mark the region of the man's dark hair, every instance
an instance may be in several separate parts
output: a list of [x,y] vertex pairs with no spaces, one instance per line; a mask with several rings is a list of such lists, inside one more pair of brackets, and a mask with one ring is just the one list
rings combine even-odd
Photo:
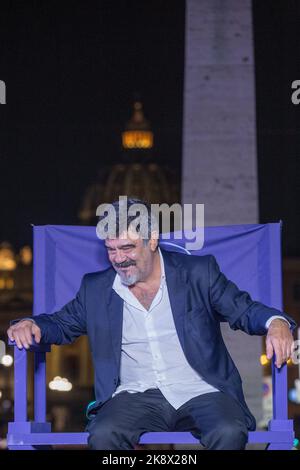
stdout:
[[[144,206],[147,211],[147,238],[143,237],[143,240],[146,245],[151,237],[151,230],[153,230],[155,225],[154,221],[157,220],[152,212],[150,204],[146,201],[140,199],[134,198],[126,198],[126,206],[124,199],[114,201],[109,205],[113,207],[115,211],[116,219],[116,235],[118,238],[121,234],[120,232],[121,228],[119,223],[120,219],[120,211],[126,209],[126,214],[132,206],[138,204]],[[138,211],[133,215],[128,215],[126,222],[126,226],[127,230],[128,230],[132,222],[136,220],[140,216],[144,214]],[[108,212],[107,212],[102,215],[100,215],[98,220],[99,222],[107,216]],[[138,233],[140,230],[140,224],[137,224],[136,229]],[[157,231],[158,229],[158,223],[157,225]],[[119,206],[122,205],[122,207]]]

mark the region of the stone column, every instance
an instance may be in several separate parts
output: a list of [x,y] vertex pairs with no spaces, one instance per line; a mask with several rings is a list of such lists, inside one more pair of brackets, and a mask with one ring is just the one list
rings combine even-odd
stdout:
[[[258,223],[257,165],[256,160],[254,69],[251,0],[186,0],[186,30],[184,98],[183,159],[182,203],[205,203],[205,225],[219,225],[253,223]],[[261,338],[248,336],[240,332],[234,332],[224,327],[224,339],[242,375],[247,402],[257,419],[261,419],[262,383],[261,367],[257,360],[257,353],[261,348]]]

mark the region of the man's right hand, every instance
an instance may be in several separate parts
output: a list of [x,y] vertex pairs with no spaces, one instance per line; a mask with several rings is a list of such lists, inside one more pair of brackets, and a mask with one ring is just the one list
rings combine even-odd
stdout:
[[21,321],[11,326],[7,331],[8,336],[11,341],[15,341],[19,349],[23,348],[28,349],[32,343],[32,337],[33,335],[36,343],[40,343],[41,337],[41,331],[39,327],[32,321],[28,320],[21,320]]

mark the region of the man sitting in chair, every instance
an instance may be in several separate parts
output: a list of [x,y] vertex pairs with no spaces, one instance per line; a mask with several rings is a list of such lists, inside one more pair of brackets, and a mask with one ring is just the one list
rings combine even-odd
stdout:
[[[248,430],[255,430],[255,420],[245,402],[240,375],[222,340],[220,321],[227,321],[233,330],[239,329],[251,335],[266,335],[266,346],[268,358],[276,354],[276,366],[280,367],[290,357],[293,339],[291,331],[296,323],[284,313],[252,300],[247,292],[242,291],[221,272],[214,256],[189,256],[181,253],[169,252],[159,248],[157,232],[151,231],[150,207],[143,201],[127,199],[127,210],[135,203],[142,203],[147,209],[148,238],[138,237],[132,228],[134,217],[128,217],[125,231],[120,234],[120,225],[112,237],[108,231],[105,243],[112,266],[105,271],[86,274],[83,278],[77,296],[58,312],[38,315],[33,319],[22,319],[8,329],[8,336],[20,348],[28,348],[34,338],[37,343],[60,344],[72,343],[79,335],[88,334],[95,371],[95,384],[96,402],[89,408],[87,431],[89,435],[88,443],[91,449],[134,449],[142,434],[148,432],[190,432],[208,449],[245,449]],[[112,204],[118,214],[120,206],[118,201]]]

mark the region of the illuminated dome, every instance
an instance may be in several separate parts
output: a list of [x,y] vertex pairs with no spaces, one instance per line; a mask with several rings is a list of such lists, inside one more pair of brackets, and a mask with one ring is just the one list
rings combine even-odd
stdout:
[[135,102],[134,105],[133,115],[126,125],[122,137],[123,157],[123,161],[102,169],[99,172],[97,180],[92,183],[87,189],[82,201],[78,216],[82,224],[95,224],[97,220],[96,215],[96,210],[99,204],[111,202],[118,199],[120,195],[137,198],[153,203],[159,204],[164,203],[172,204],[180,201],[179,197],[179,184],[175,172],[170,168],[159,164],[154,161],[151,151],[154,143],[154,138],[149,121],[145,119],[141,102]]
[[[113,166],[107,177],[106,185],[100,181],[89,186],[83,199],[81,208],[79,212],[79,218],[83,224],[95,223],[96,219],[96,209],[100,203],[111,202],[118,199],[120,195],[124,195],[145,200],[151,203],[166,203],[171,204],[179,201],[178,186],[175,181],[175,177],[168,168],[163,168],[154,163],[143,164],[139,163],[127,164],[120,163]],[[103,179],[106,179],[104,175]]]
[[122,144],[124,149],[149,149],[153,147],[153,134],[151,130],[149,121],[145,119],[141,102],[135,102],[133,115],[129,122],[127,123],[125,131],[122,132]]

